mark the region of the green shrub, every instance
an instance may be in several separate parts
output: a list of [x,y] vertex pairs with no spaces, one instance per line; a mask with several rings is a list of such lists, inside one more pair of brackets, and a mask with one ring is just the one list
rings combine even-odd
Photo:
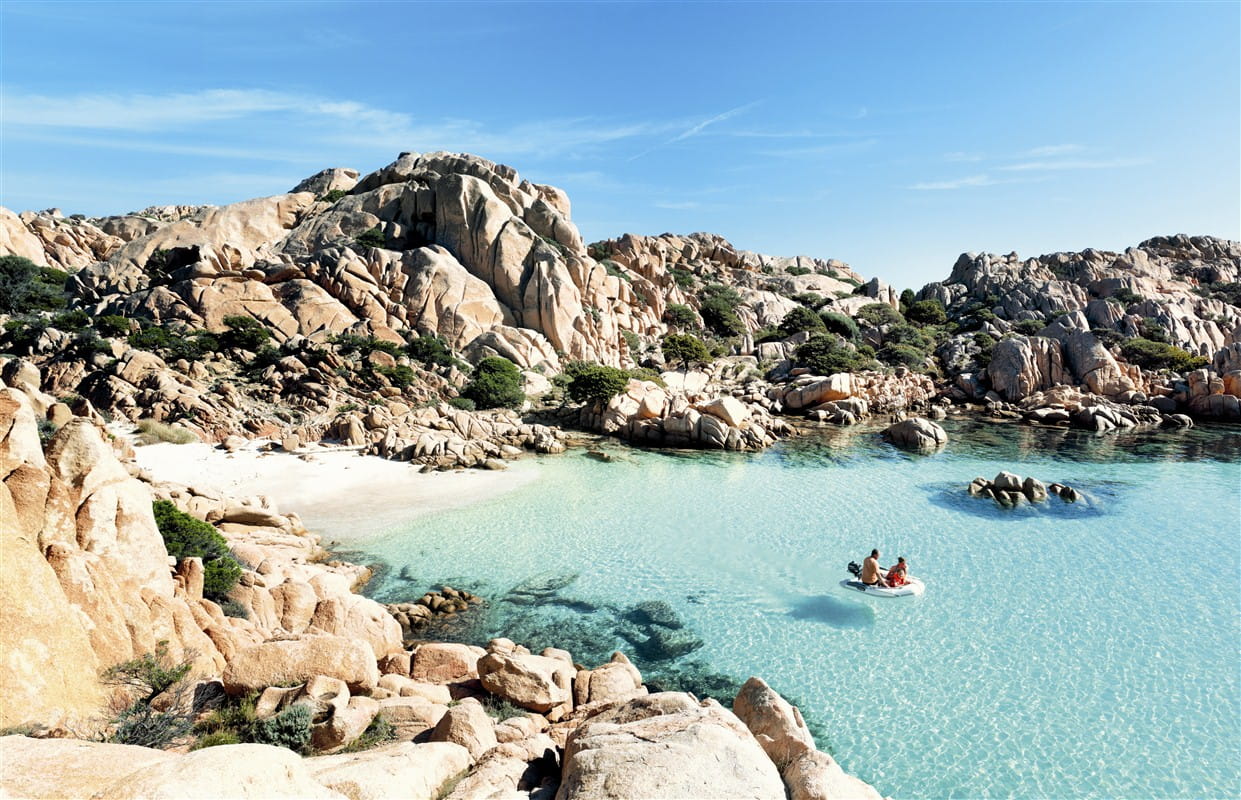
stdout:
[[670,325],[683,330],[696,327],[698,323],[698,315],[689,307],[685,305],[673,303],[668,305],[665,311],[664,318],[665,322]]
[[231,554],[226,540],[215,528],[180,511],[171,502],[162,500],[153,502],[154,516],[169,555],[179,560],[194,557],[202,557],[204,564],[204,595],[213,600],[223,598],[235,585],[241,574],[241,567]]
[[975,358],[981,368],[985,369],[990,363],[995,345],[997,344],[997,340],[989,334],[980,331],[975,333],[973,339],[974,344],[979,348],[979,353]]
[[915,302],[916,295],[912,289],[906,288],[901,293],[899,297],[899,303],[902,314],[907,314],[907,311]]
[[856,351],[849,347],[838,344],[836,336],[820,334],[814,335],[796,350],[796,361],[799,366],[804,367],[819,375],[828,375],[844,372],[850,372],[860,368],[861,360]]
[[127,707],[112,721],[113,729],[106,741],[113,743],[163,749],[182,744],[189,736],[193,728],[192,714],[181,710],[169,711],[159,711],[146,702],[136,702]]
[[787,313],[779,325],[779,330],[787,337],[805,331],[817,332],[826,330],[824,324],[820,317],[811,310],[803,306],[798,306]]
[[1128,288],[1121,288],[1106,299],[1112,301],[1126,308],[1131,305],[1143,302],[1145,298],[1141,295]]
[[684,268],[678,267],[672,267],[669,271],[676,286],[682,289],[686,289],[692,287],[694,283],[694,274],[690,271]]
[[905,315],[908,320],[916,324],[925,325],[941,324],[947,321],[947,316],[943,306],[938,300],[930,299],[911,303]]
[[253,742],[283,747],[299,753],[305,752],[309,745],[311,736],[312,710],[308,705],[298,703],[290,706],[272,717],[255,721],[253,725]]
[[661,350],[665,358],[672,363],[680,361],[686,370],[693,362],[706,362],[711,360],[710,354],[704,342],[693,335],[687,334],[670,334],[665,336],[661,344]]
[[397,365],[390,367],[380,366],[375,368],[375,372],[386,377],[393,386],[403,389],[407,388],[412,385],[415,379],[415,374],[413,369],[406,365]]
[[883,345],[906,345],[925,350],[934,343],[922,330],[907,323],[902,322],[890,325],[883,334]]
[[662,376],[657,370],[647,367],[635,367],[627,371],[629,377],[637,380],[653,382],[662,387],[667,386]]
[[187,676],[192,666],[188,660],[178,664],[169,664],[168,645],[167,640],[158,642],[155,650],[132,660],[116,664],[106,669],[102,674],[102,679],[105,684],[130,687],[138,690],[148,702],[177,684]]
[[745,333],[745,327],[734,309],[741,303],[741,299],[735,290],[720,284],[713,284],[705,287],[700,293],[700,302],[699,313],[707,327],[721,336],[736,336]]
[[857,323],[851,318],[841,313],[830,311],[824,311],[820,313],[820,318],[827,332],[837,334],[850,341],[856,341],[859,336],[859,329]]
[[348,195],[348,191],[341,189],[332,189],[319,197],[317,200],[331,204],[334,204]]
[[68,332],[77,332],[91,325],[92,317],[82,310],[73,310],[58,314],[52,318],[51,326],[61,331]]
[[448,400],[448,404],[454,408],[465,411],[473,411],[476,409],[476,405],[474,401],[465,397],[455,397]]
[[463,397],[473,400],[478,408],[517,407],[525,400],[520,372],[514,363],[502,357],[489,357],[482,360],[475,369],[473,378],[461,393]]
[[437,366],[447,366],[453,364],[455,360],[450,349],[443,338],[434,334],[424,334],[409,341],[405,349],[411,359],[428,367]]
[[357,352],[364,358],[374,351],[379,350],[395,357],[400,354],[402,349],[400,345],[390,341],[350,334],[340,334],[331,338],[330,342],[336,346],[342,354],[348,355]]
[[1121,346],[1121,354],[1125,360],[1149,370],[1169,369],[1176,372],[1186,372],[1201,368],[1208,363],[1208,359],[1197,356],[1167,343],[1139,337],[1127,340]]
[[4,340],[8,351],[20,354],[32,352],[40,337],[45,333],[49,326],[48,321],[41,317],[19,317],[5,322],[3,327],[4,333]]
[[66,305],[65,285],[69,274],[62,271],[36,265],[26,258],[10,255],[0,257],[0,313],[8,314],[60,309]]
[[591,365],[575,373],[567,387],[567,395],[573,402],[592,403],[605,403],[613,397],[623,391],[629,382],[629,374],[624,370],[601,365]]
[[217,746],[232,745],[242,743],[240,738],[236,732],[230,731],[221,731],[208,734],[200,738],[191,746],[190,750],[197,750]]
[[[392,741],[396,738],[396,729],[384,716],[376,715],[361,736],[339,752],[346,753],[361,752],[384,743]],[[522,709],[523,715],[526,710]]]
[[96,321],[96,327],[102,335],[109,337],[124,337],[129,335],[132,330],[132,325],[129,319],[121,315],[105,315],[100,317]]
[[782,341],[787,336],[777,327],[766,327],[757,331],[753,334],[755,343],[759,344]]
[[[165,748],[183,743],[188,737],[193,727],[193,714],[187,701],[187,685],[183,682],[193,666],[188,659],[174,665],[169,660],[166,640],[158,643],[154,652],[147,653],[135,659],[114,665],[103,671],[101,681],[108,685],[124,687],[138,694],[138,699],[125,708],[113,720],[107,742],[155,748]],[[152,701],[162,694],[166,698],[159,709],[152,707]]]
[[1124,339],[1123,335],[1114,329],[1108,328],[1097,328],[1090,331],[1105,347],[1114,347],[1120,344]]
[[271,338],[270,332],[257,320],[251,317],[243,315],[231,315],[223,317],[223,323],[227,327],[226,331],[218,335],[219,343],[225,347],[252,351],[256,351],[268,342]]
[[860,308],[855,316],[874,328],[875,327],[903,322],[904,320],[900,313],[885,303],[871,303]]
[[791,296],[794,301],[813,310],[819,308],[827,302],[827,298],[814,292],[801,292]]
[[1204,297],[1217,299],[1235,306],[1241,306],[1241,283],[1235,282],[1214,282],[1200,285],[1195,291]]
[[876,354],[877,358],[884,363],[894,366],[902,365],[913,368],[923,367],[926,357],[925,351],[912,345],[896,343],[888,343],[880,347]]
[[1170,343],[1167,331],[1155,318],[1146,317],[1142,319],[1139,325],[1139,335],[1137,338],[1145,339],[1153,342]]
[[381,227],[377,225],[356,236],[354,241],[359,245],[366,247],[379,248],[383,248],[386,243],[386,238]]
[[1014,325],[1014,331],[1020,334],[1030,336],[1035,335],[1045,327],[1046,323],[1041,320],[1022,320]]
[[810,274],[814,271],[809,268],[794,265],[786,268],[787,273],[793,276],[801,276]]

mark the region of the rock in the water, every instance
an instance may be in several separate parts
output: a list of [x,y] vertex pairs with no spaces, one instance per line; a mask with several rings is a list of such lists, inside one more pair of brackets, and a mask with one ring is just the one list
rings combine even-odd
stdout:
[[905,449],[923,452],[932,451],[946,444],[948,438],[944,429],[932,421],[918,417],[911,417],[893,425],[884,431],[884,436],[894,444]]
[[653,600],[640,603],[632,607],[627,614],[627,618],[636,623],[644,625],[649,624],[661,625],[671,629],[679,629],[683,627],[683,623],[671,605],[661,600]]

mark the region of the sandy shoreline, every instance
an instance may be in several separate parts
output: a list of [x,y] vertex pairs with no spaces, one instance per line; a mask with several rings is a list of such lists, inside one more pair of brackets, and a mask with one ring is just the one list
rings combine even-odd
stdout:
[[206,443],[134,445],[137,463],[157,479],[213,489],[242,498],[266,494],[283,513],[296,512],[309,530],[322,535],[325,541],[357,542],[378,536],[413,518],[493,499],[520,488],[537,479],[540,470],[533,460],[517,461],[504,471],[463,470],[439,473],[419,473],[419,466],[361,454],[354,448],[307,448],[314,455],[310,460],[279,451],[265,453],[258,450],[266,442],[255,439],[233,454]]

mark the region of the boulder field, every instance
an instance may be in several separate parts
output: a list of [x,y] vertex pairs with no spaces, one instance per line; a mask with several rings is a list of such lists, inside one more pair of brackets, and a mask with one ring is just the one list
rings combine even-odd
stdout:
[[[387,608],[354,592],[368,576],[364,568],[325,559],[316,537],[268,497],[229,497],[205,488],[164,484],[134,467],[126,441],[113,438],[90,418],[71,415],[52,435],[41,438],[37,408],[51,408],[55,401],[27,384],[0,389],[0,593],[0,726],[30,734],[0,736],[0,794],[7,797],[186,798],[418,798],[537,797],[563,800],[641,797],[877,798],[881,795],[817,749],[797,710],[755,677],[728,706],[681,692],[649,693],[638,670],[621,652],[593,669],[574,662],[570,652],[549,648],[537,654],[505,638],[486,646],[404,640],[404,628]],[[109,667],[148,658],[186,665],[185,678],[147,700],[152,708],[202,722],[218,719],[225,708],[250,707],[254,724],[275,730],[300,714],[307,727],[306,756],[272,744],[223,742],[187,753],[184,744],[163,750],[105,741],[120,729],[116,711],[136,696],[105,676]],[[220,604],[205,597],[202,558],[170,559],[151,507],[161,499],[218,530],[241,567],[240,580]],[[411,605],[453,612],[472,597],[448,588]],[[386,734],[376,743],[365,738],[380,727]]]

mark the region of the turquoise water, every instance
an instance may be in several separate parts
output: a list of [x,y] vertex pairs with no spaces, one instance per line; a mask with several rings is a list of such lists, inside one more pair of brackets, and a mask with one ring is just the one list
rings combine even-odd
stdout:
[[[638,660],[645,676],[660,684],[711,691],[756,673],[797,702],[844,767],[894,797],[1238,797],[1241,793],[1241,438],[1230,428],[1109,436],[950,422],[951,445],[932,457],[907,456],[878,441],[873,432],[831,431],[757,455],[669,454],[614,448],[621,460],[605,464],[575,453],[517,465],[540,473],[530,485],[490,502],[415,520],[349,544],[392,567],[370,589],[383,599],[412,598],[441,581],[470,588],[492,599],[486,613],[442,635],[481,640],[500,631],[534,646],[565,645],[579,662],[601,661],[613,649],[642,653],[625,609],[642,600],[665,600],[703,646],[681,658]],[[970,479],[1004,469],[1073,485],[1088,501],[1006,511],[964,493]],[[870,599],[838,587],[846,562],[860,559],[875,546],[888,564],[901,554],[929,588],[921,599]],[[504,601],[511,588],[534,580],[548,583],[533,606]]]

